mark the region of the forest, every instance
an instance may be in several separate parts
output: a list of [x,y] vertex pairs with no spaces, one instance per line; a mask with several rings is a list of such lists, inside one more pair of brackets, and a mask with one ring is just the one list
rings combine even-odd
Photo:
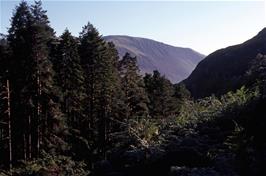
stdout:
[[266,121],[265,117],[266,89],[266,56],[259,52],[248,66],[246,73],[241,76],[241,86],[222,95],[213,95],[199,99],[194,99],[184,83],[173,84],[156,70],[151,74],[141,75],[137,63],[137,58],[127,53],[120,59],[114,44],[110,42],[106,42],[96,28],[89,22],[82,28],[78,37],[73,36],[67,28],[60,36],[56,36],[41,2],[36,0],[31,6],[25,1],[20,1],[13,13],[7,35],[1,34],[0,43],[0,176],[67,176],[134,176],[138,175],[171,176],[233,176],[242,175],[247,176],[266,175],[265,165],[266,161]]

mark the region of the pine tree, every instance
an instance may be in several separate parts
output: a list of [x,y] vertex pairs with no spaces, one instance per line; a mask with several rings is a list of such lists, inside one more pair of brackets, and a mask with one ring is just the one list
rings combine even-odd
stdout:
[[87,138],[97,139],[93,142],[97,145],[95,147],[101,157],[105,157],[106,149],[108,138],[108,129],[112,115],[113,111],[112,112],[113,100],[119,101],[115,97],[114,93],[117,89],[118,81],[117,75],[117,70],[114,65],[116,61],[117,56],[109,53],[113,53],[113,49],[110,49],[110,45],[107,44],[99,34],[99,33],[89,22],[83,29],[80,35],[81,44],[80,47],[80,52],[81,62],[84,70],[85,76],[85,86],[87,97],[86,102],[87,106],[86,110],[87,114],[86,121],[85,134],[87,134]]
[[[85,120],[83,124],[82,131],[83,135],[90,141],[91,141],[92,145],[96,143],[97,138],[96,129],[96,124],[95,103],[96,97],[95,99],[95,94],[94,89],[95,91],[96,77],[96,63],[99,53],[98,49],[102,44],[103,42],[99,35],[98,31],[89,23],[85,27],[84,25],[83,30],[80,34],[80,46],[79,50],[81,62],[84,71],[85,79],[85,92],[87,96],[85,99],[85,113],[86,115]],[[93,146],[94,149],[97,146]]]
[[165,118],[176,114],[178,110],[178,104],[176,100],[176,98],[174,98],[174,90],[173,86],[170,81],[165,78],[165,77],[160,75],[159,71],[155,71],[154,70],[153,75],[147,74],[144,78],[147,93],[150,100],[149,107],[150,113],[152,117],[157,118]]
[[6,81],[6,100],[7,104],[6,107],[7,107],[6,109],[8,130],[8,145],[9,161],[9,169],[12,169],[12,136],[11,131],[12,133],[11,124],[11,114],[10,101],[11,103],[10,94],[10,83],[8,78]]
[[184,84],[185,83],[181,83],[174,85],[175,93],[175,95],[174,95],[177,99],[181,100],[190,99],[191,95],[189,91]]
[[84,115],[83,112],[83,101],[85,97],[84,78],[83,70],[80,64],[80,60],[78,52],[78,46],[77,41],[71,34],[68,30],[64,30],[66,31],[61,35],[61,41],[58,47],[59,56],[58,61],[57,69],[58,82],[61,88],[63,96],[62,110],[66,115],[69,126],[74,128],[79,129]]
[[7,75],[1,75],[0,80],[0,107],[0,142],[1,146],[0,149],[0,153],[3,158],[1,158],[0,162],[1,164],[5,164],[10,169],[12,169],[13,158],[12,153],[12,137],[11,114],[10,101],[11,103],[10,92],[10,83]]
[[13,133],[12,137],[14,141],[13,146],[14,160],[21,159],[25,159],[29,157],[31,148],[30,141],[31,136],[27,122],[29,117],[26,112],[29,102],[25,103],[24,95],[23,92],[27,83],[27,79],[29,76],[27,68],[31,65],[30,55],[31,55],[31,41],[29,29],[32,22],[32,16],[29,7],[25,1],[22,1],[16,8],[11,19],[11,26],[8,31],[8,37],[7,37],[12,53],[8,63],[7,64],[10,78],[9,79],[11,86],[10,95],[11,101],[11,116],[13,129],[17,129]]
[[191,96],[190,92],[189,91],[183,83],[178,83],[180,84],[175,84],[174,87],[174,98],[176,99],[177,105],[177,112],[180,112],[182,105],[184,105],[184,103],[188,100],[192,99]]
[[56,136],[54,137],[61,125],[61,115],[59,108],[54,100],[56,94],[53,90],[53,72],[51,63],[49,59],[49,45],[54,36],[53,29],[49,26],[49,22],[44,10],[42,9],[40,0],[37,2],[30,8],[25,1],[22,1],[16,10],[12,18],[8,38],[12,52],[11,62],[9,62],[11,93],[11,111],[11,116],[13,120],[13,128],[17,129],[13,136],[14,141],[17,141],[14,145],[14,159],[25,159],[29,160],[39,156],[41,148],[44,149],[54,148]]
[[124,93],[122,89],[122,81],[118,70],[119,60],[119,56],[114,44],[112,42],[108,42],[108,57],[110,60],[112,64],[110,65],[111,71],[110,77],[112,85],[112,88],[110,94],[112,95],[110,99],[110,104],[111,106],[108,120],[107,127],[108,139],[106,139],[108,143],[108,150],[110,150],[117,145],[117,142],[115,142],[117,133],[119,133],[125,130],[124,120],[125,114],[125,97]]
[[42,9],[41,5],[41,1],[37,1],[33,6],[32,4],[31,10],[33,17],[33,22],[30,28],[31,36],[31,42],[32,46],[31,51],[31,55],[33,64],[31,76],[32,86],[32,98],[34,106],[33,111],[35,115],[33,125],[36,135],[34,135],[34,143],[36,146],[35,154],[38,158],[40,151],[41,147],[44,149],[57,149],[61,145],[57,143],[57,134],[62,128],[63,123],[62,114],[57,103],[54,100],[56,93],[53,88],[54,86],[53,78],[54,74],[52,67],[52,64],[49,58],[49,45],[54,37],[53,29],[50,27],[48,18],[46,14],[46,11]]
[[122,82],[118,68],[119,66],[119,57],[118,52],[115,47],[115,46],[112,42],[108,42],[108,56],[111,60],[112,64],[112,73],[110,76],[112,77],[114,85],[114,88],[112,94],[113,94],[112,106],[112,117],[113,117],[117,120],[123,120],[120,118],[124,116],[125,108],[125,95],[123,90],[122,89]]
[[129,119],[129,118],[147,116],[148,114],[148,109],[147,105],[149,101],[145,91],[145,86],[142,78],[139,73],[139,69],[138,69],[136,57],[131,57],[129,53],[126,53],[122,60],[119,63],[119,69],[122,81],[122,87],[125,94],[126,100],[126,118]]
[[[11,109],[10,105],[11,101],[10,94],[10,85],[8,67],[8,63],[9,55],[8,46],[5,35],[1,35],[0,42],[0,66],[1,64],[0,73],[0,143],[2,147],[0,147],[0,155],[4,157],[3,158],[4,160],[0,159],[0,165],[2,163],[7,165],[9,169],[12,169],[13,158],[12,151],[12,142],[11,115]],[[5,158],[8,162],[4,162]]]

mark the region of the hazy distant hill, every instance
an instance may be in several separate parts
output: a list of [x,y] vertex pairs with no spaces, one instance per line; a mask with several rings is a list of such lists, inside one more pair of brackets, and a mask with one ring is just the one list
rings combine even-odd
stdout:
[[171,46],[163,43],[148,39],[143,38],[124,36],[114,36],[108,36],[104,37],[107,41],[111,41],[115,44],[121,58],[126,52],[138,57],[137,58],[138,64],[142,74],[147,73],[151,73],[155,70],[157,70],[164,75],[174,83],[179,82],[188,77],[189,75],[196,66],[205,56],[191,49]]
[[247,71],[250,65],[251,61],[256,58],[257,53],[266,54],[266,27],[264,29],[251,39],[241,44],[233,46],[218,50],[208,56],[197,65],[196,69],[192,73],[184,82],[194,97],[199,98],[211,95],[212,94],[222,94],[228,91],[236,89],[241,85],[241,80],[243,76]]

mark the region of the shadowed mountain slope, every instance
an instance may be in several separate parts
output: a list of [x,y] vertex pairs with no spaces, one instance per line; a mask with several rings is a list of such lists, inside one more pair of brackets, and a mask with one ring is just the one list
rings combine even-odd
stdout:
[[137,57],[138,65],[142,74],[147,73],[151,73],[155,70],[157,70],[162,74],[166,76],[171,82],[176,83],[181,81],[186,78],[192,71],[196,66],[204,57],[203,55],[191,49],[171,46],[163,43],[148,39],[135,37],[123,36],[106,36],[104,40],[111,41],[115,44],[121,58],[127,51],[132,55]]
[[266,28],[265,28],[251,39],[241,44],[232,46],[222,49],[216,51],[208,56],[200,62],[192,73],[184,82],[195,98],[199,98],[211,95],[212,94],[220,95],[228,91],[236,89],[240,87],[243,82],[243,76],[247,71],[250,66],[252,60],[255,59],[258,53],[265,54],[266,52]]

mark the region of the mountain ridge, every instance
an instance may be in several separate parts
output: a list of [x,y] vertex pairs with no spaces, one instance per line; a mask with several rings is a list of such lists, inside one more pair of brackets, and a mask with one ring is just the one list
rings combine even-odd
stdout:
[[176,83],[181,81],[187,77],[192,71],[196,66],[198,62],[204,58],[204,56],[198,52],[192,49],[183,47],[178,47],[167,44],[151,39],[140,37],[135,37],[124,35],[112,35],[108,36],[104,36],[105,41],[110,41],[114,43],[119,53],[120,59],[127,51],[132,55],[137,57],[138,65],[142,74],[148,73],[152,73],[154,70],[158,70],[161,74],[166,76],[171,82]]
[[[142,37],[127,35],[106,35],[108,36],[103,36],[103,38],[116,37],[125,37],[130,38],[141,39],[148,40],[162,44],[167,45],[171,47],[175,47],[184,49],[188,49],[193,50],[193,51],[198,53],[200,54],[202,54],[188,47],[177,46],[173,45],[163,42],[159,41],[155,39],[153,39]],[[204,55],[203,53],[202,55]]]
[[243,76],[247,71],[253,59],[255,59],[256,55],[260,53],[262,54],[266,54],[266,28],[263,28],[257,35],[246,41],[240,44],[235,45],[220,49],[212,53],[203,59],[197,66],[193,71],[188,78],[183,81],[192,94],[196,98],[202,98],[206,96],[210,96],[211,94],[220,95],[228,91],[237,89],[243,82],[242,81]]

